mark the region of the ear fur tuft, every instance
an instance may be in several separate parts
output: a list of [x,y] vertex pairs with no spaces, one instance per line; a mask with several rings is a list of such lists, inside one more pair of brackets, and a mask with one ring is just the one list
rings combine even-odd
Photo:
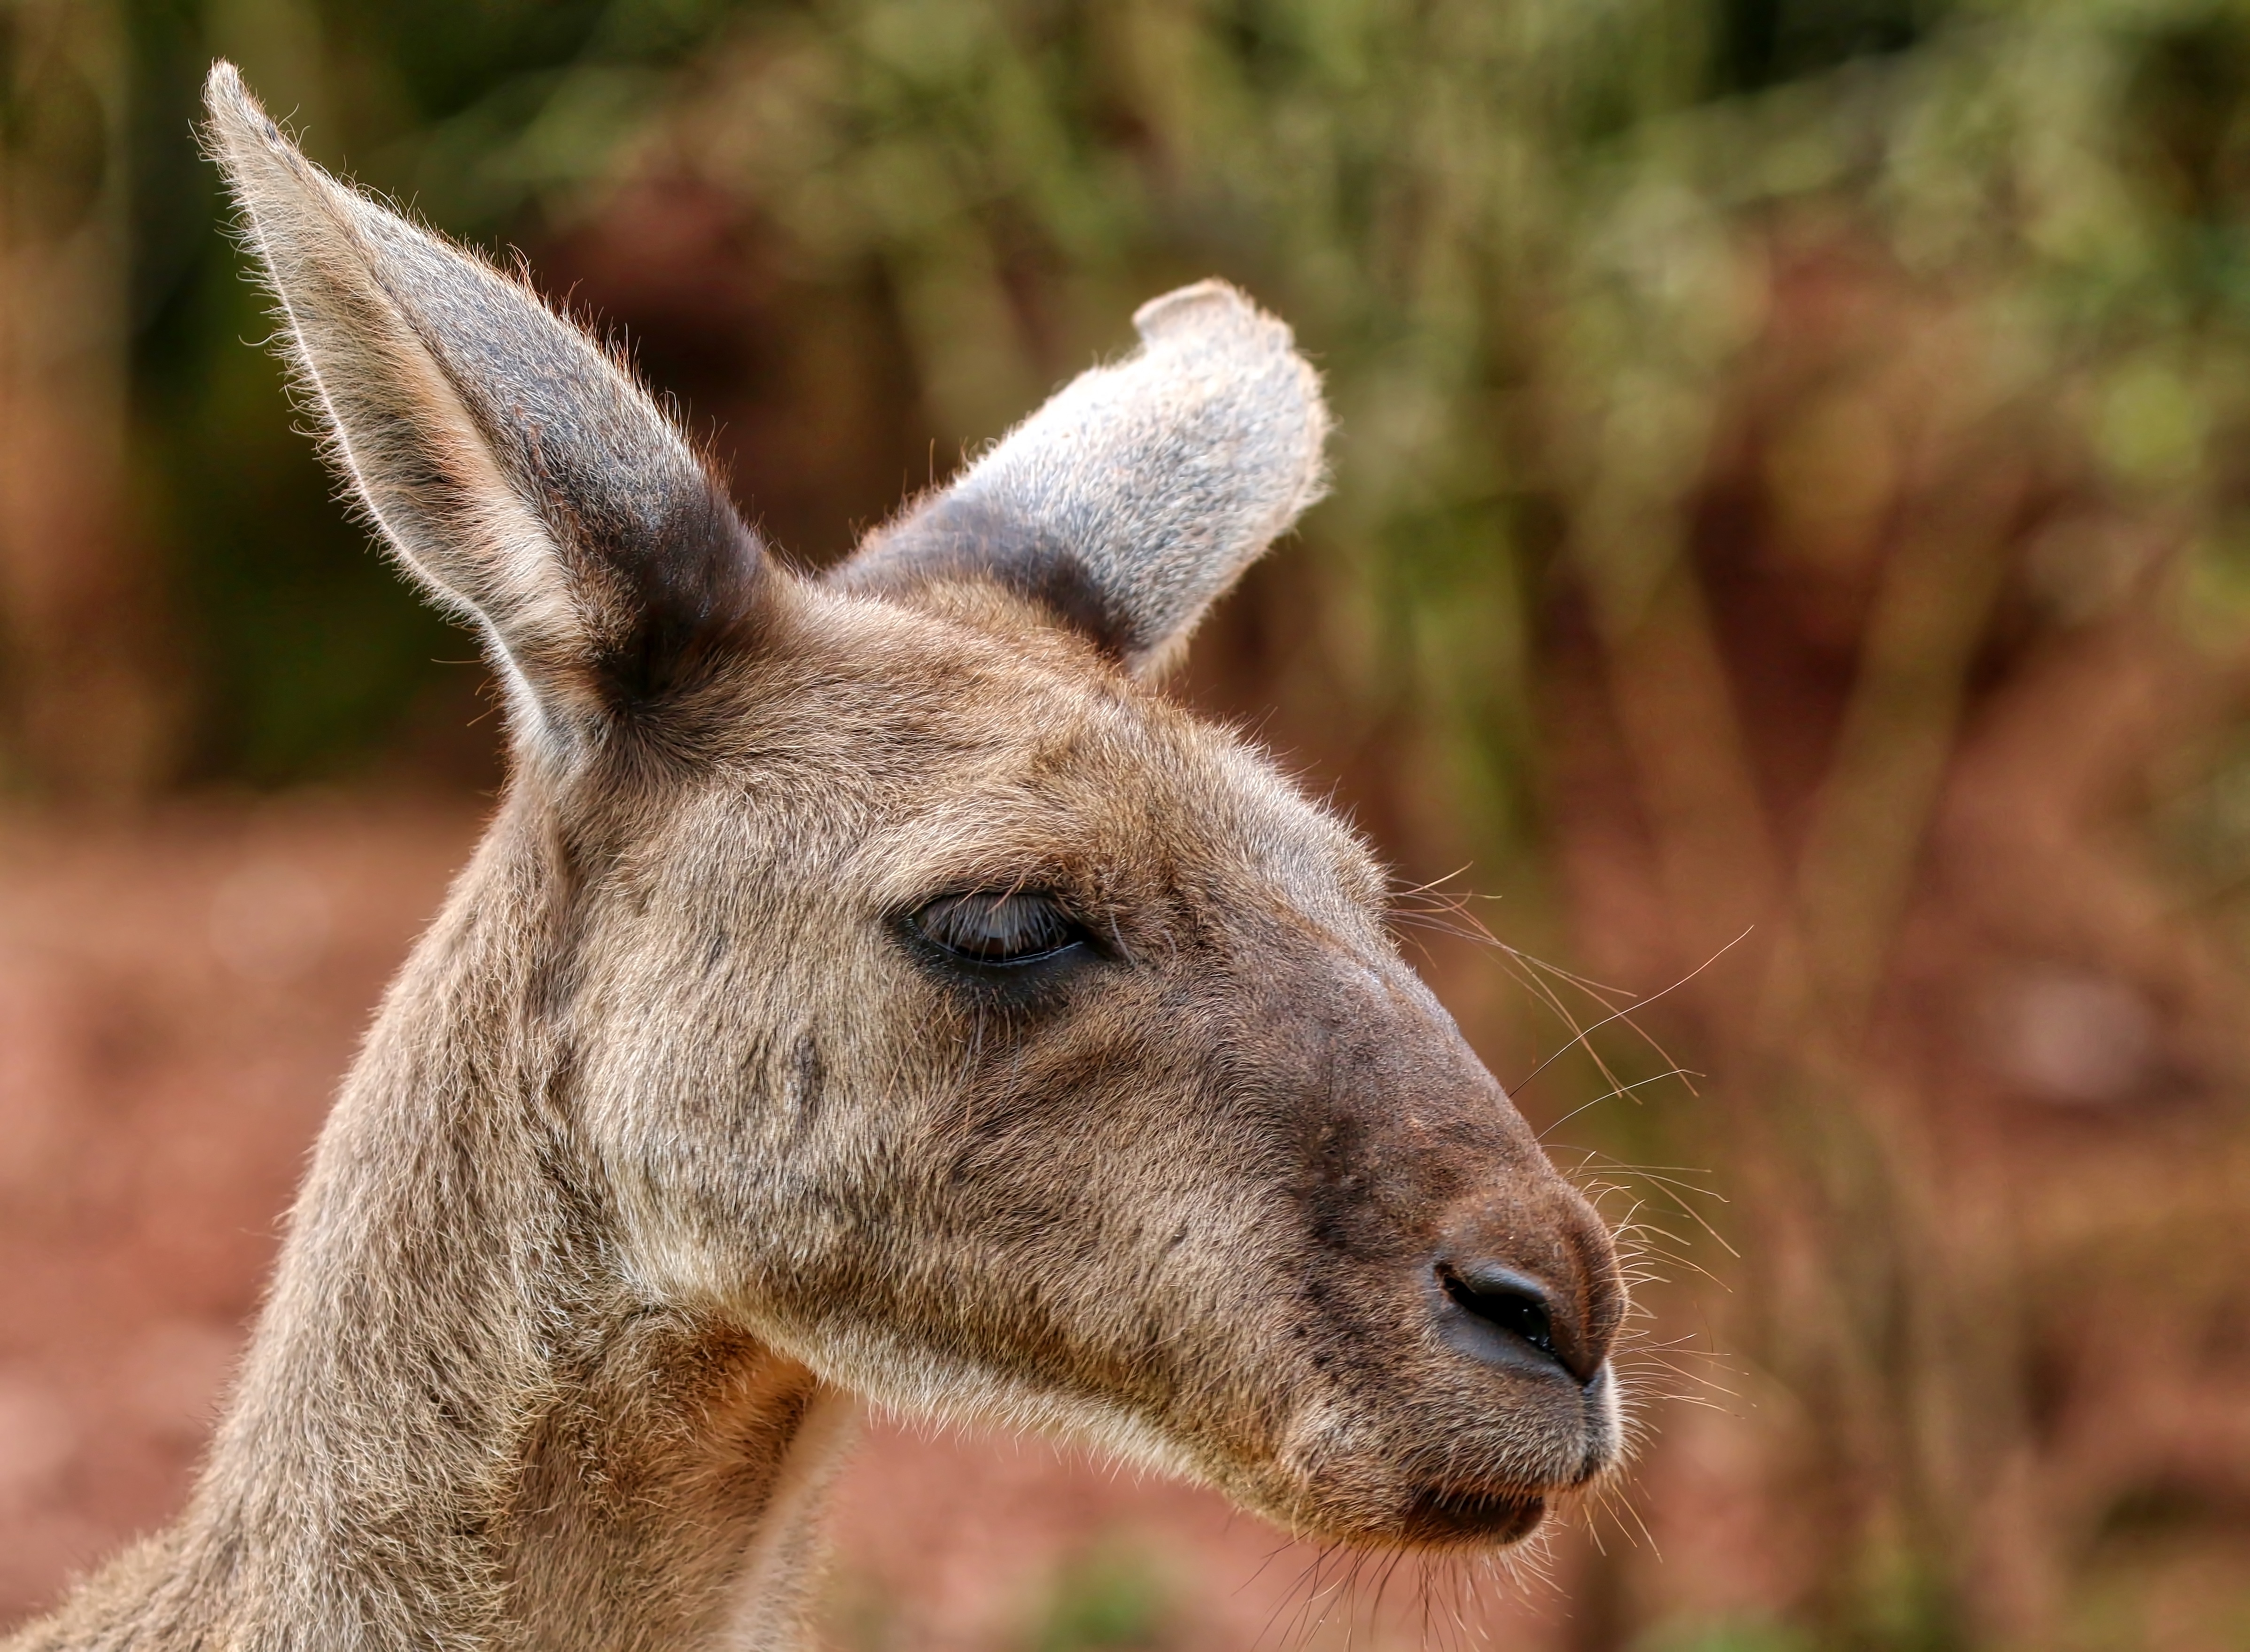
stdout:
[[1131,670],[1156,671],[1218,596],[1325,490],[1322,450],[1329,425],[1315,371],[1296,350],[1290,329],[1225,282],[1208,280],[1152,299],[1134,315],[1142,344],[1130,356],[1075,378],[946,488],[912,507],[832,576],[845,590],[901,594],[935,582],[994,582],[1083,632]]

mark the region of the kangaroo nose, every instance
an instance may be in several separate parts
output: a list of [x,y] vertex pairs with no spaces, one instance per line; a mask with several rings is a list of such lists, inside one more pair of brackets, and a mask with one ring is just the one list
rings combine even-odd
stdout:
[[1522,1247],[1537,1256],[1503,1257],[1467,1234],[1444,1248],[1432,1264],[1432,1306],[1440,1336],[1455,1349],[1489,1365],[1552,1375],[1565,1374],[1582,1385],[1592,1382],[1603,1369],[1623,1308],[1623,1290],[1608,1235],[1589,1210],[1577,1220],[1565,1220],[1551,1242]]

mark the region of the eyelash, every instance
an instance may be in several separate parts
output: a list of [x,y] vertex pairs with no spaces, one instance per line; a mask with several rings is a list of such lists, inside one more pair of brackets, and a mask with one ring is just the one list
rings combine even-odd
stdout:
[[907,927],[925,943],[950,959],[983,971],[1014,971],[1058,957],[1090,944],[1090,934],[1055,898],[1042,892],[976,890],[939,895],[909,915]]

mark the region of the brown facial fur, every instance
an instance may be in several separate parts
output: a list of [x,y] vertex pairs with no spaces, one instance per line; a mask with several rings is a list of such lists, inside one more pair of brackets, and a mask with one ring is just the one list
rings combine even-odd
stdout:
[[[490,834],[392,992],[325,1132],[238,1391],[188,1514],[16,1641],[15,1647],[761,1647],[793,1642],[822,1485],[858,1397],[1069,1430],[1211,1483],[1299,1533],[1429,1546],[1513,1539],[1618,1455],[1618,1400],[1605,1359],[1625,1301],[1609,1240],[1388,938],[1383,877],[1358,840],[1244,743],[1169,704],[1140,679],[1316,489],[1324,416],[1286,330],[1225,288],[1193,287],[1143,312],[1143,352],[1085,378],[825,584],[770,565],[641,394],[527,294],[312,169],[222,68],[212,78],[213,131],[293,326],[300,369],[352,480],[411,570],[481,624],[515,686],[516,774]],[[1031,963],[964,961],[916,918],[942,896],[1016,891],[1049,902],[1076,938]]]
[[[1620,1305],[1605,1235],[1545,1158],[1384,932],[1383,881],[1360,844],[1248,751],[1019,615],[988,607],[978,627],[813,595],[794,624],[811,639],[766,659],[737,728],[741,753],[664,808],[665,833],[588,903],[592,966],[576,1005],[606,1048],[579,1073],[616,1177],[697,1275],[677,1284],[752,1317],[762,1334],[851,1386],[914,1407],[985,1407],[1097,1431],[1216,1481],[1266,1513],[1325,1536],[1420,1539],[1444,1535],[1432,1496],[1574,1485],[1614,1452],[1606,1412],[1569,1385],[1480,1367],[1443,1341],[1425,1289],[1435,1256],[1462,1236],[1583,1296],[1589,1343],[1605,1345]],[[901,944],[894,918],[948,889],[1030,886],[1057,893],[1101,944],[1100,953],[1022,995],[963,982]],[[682,1029],[676,981],[700,967],[712,987]],[[712,1110],[758,1126],[752,1143],[713,1130]],[[657,912],[699,915],[692,927],[649,923]],[[867,663],[836,680],[838,652]]]

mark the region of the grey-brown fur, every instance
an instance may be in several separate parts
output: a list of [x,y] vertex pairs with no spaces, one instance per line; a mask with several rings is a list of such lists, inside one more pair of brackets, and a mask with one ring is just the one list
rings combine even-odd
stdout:
[[[302,379],[362,499],[416,575],[483,627],[512,681],[515,773],[487,839],[390,992],[324,1132],[231,1407],[187,1511],[10,1643],[34,1649],[660,1649],[792,1644],[825,1483],[861,1400],[1064,1428],[1207,1483],[1303,1533],[1382,1545],[1500,1542],[1616,1458],[1618,1402],[1605,1358],[1624,1303],[1609,1240],[1389,942],[1381,878],[1359,842],[1244,744],[1165,702],[1141,678],[1317,489],[1323,413],[1285,328],[1213,284],[1144,309],[1142,352],[1078,384],[827,583],[772,566],[644,392],[524,289],[328,179],[298,156],[222,65],[209,85],[212,140],[283,304]],[[929,938],[936,897],[1025,890],[1075,938],[1029,961],[980,964]],[[1551,1355],[1491,1316],[1524,1298],[1462,1280],[1507,1268],[1551,1303]]]

